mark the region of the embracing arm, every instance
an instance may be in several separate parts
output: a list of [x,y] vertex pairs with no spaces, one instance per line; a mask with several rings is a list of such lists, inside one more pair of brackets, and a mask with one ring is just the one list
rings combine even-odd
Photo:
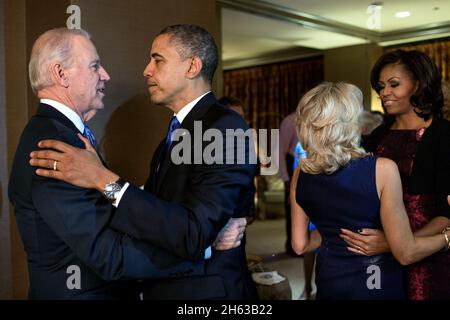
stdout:
[[411,264],[424,258],[436,252],[445,247],[446,243],[444,235],[440,234],[424,237],[417,237],[412,233],[408,218],[404,206],[402,196],[402,189],[400,177],[396,164],[391,160],[380,157],[377,161],[377,186],[379,182],[381,207],[380,210],[381,219],[387,241],[395,258],[403,265]]
[[[161,195],[168,197],[169,202],[148,192],[130,186],[122,198],[112,222],[113,226],[135,237],[155,244],[171,252],[176,251],[181,257],[198,259],[204,255],[204,250],[213,244],[220,231],[231,217],[242,217],[247,213],[246,206],[252,199],[253,181],[257,169],[255,164],[250,164],[247,160],[242,163],[238,158],[242,153],[248,159],[250,147],[249,143],[244,143],[245,150],[237,149],[239,144],[234,143],[228,144],[229,138],[234,139],[236,134],[231,130],[227,130],[234,124],[225,118],[215,121],[214,127],[219,128],[224,136],[223,155],[226,160],[224,164],[217,163],[183,164],[173,169],[168,169],[161,184]],[[245,139],[245,132],[235,132]]]
[[44,220],[58,237],[67,244],[78,258],[98,273],[105,280],[157,278],[176,276],[180,272],[190,272],[194,274],[203,274],[203,262],[193,263],[187,263],[157,247],[135,240],[124,234],[113,230],[108,225],[112,214],[111,207],[96,191],[79,188],[59,181],[35,176],[33,181],[32,190],[33,201],[37,210]]
[[204,255],[204,250],[213,243],[216,237],[221,235],[219,232],[233,215],[236,207],[242,200],[242,193],[251,185],[253,177],[251,168],[241,165],[211,165],[206,167],[199,167],[191,173],[189,187],[185,190],[182,200],[178,203],[171,201],[165,201],[152,194],[130,185],[120,202],[111,224],[114,227],[139,239],[150,242],[169,251],[176,251],[178,255],[187,259],[198,259]]
[[[191,183],[192,187],[186,191],[186,200],[183,205],[162,200],[149,193],[130,185],[122,198],[113,220],[111,226],[138,239],[149,242],[183,258],[187,260],[196,260],[204,257],[205,249],[214,243],[217,250],[224,250],[233,248],[239,245],[245,228],[245,218],[231,219],[231,232],[219,232],[233,214],[235,208],[240,201],[243,190],[251,186],[253,178],[256,172],[256,165],[210,165],[201,167]],[[46,150],[34,151],[31,156],[30,164],[41,168],[36,171],[38,175],[61,180],[81,187],[95,189],[102,191],[106,183],[117,180],[119,176],[104,167],[96,156],[95,151],[86,139],[79,135],[86,145],[86,150],[77,148],[55,140],[48,140],[40,142],[39,147],[54,149],[59,151]],[[58,171],[51,170],[54,160],[58,161]],[[234,234],[236,238],[229,238]]]
[[442,232],[441,231],[449,224],[449,219],[443,216],[439,216],[434,218],[422,228],[414,232],[415,237],[421,237],[435,235]]
[[[450,193],[450,129],[446,126],[442,126],[440,134],[434,138],[439,140],[435,158],[437,163],[436,168],[435,189],[437,206],[434,218],[422,228],[414,232],[415,236],[419,237],[435,235],[441,232],[448,224],[450,216],[450,208],[448,196]],[[384,232],[379,230],[369,229],[363,229],[358,233],[343,229],[341,236],[349,245],[349,250],[359,254],[360,249],[364,255],[372,255],[390,251]]]
[[[56,140],[44,140],[39,142],[38,146],[44,150],[33,151],[30,155],[30,164],[37,167],[36,172],[37,175],[60,180],[82,188],[91,189],[97,189],[100,193],[104,191],[105,184],[119,180],[118,175],[104,167],[95,150],[86,138],[78,133],[78,138],[82,140],[86,149],[77,148],[72,145]],[[54,162],[57,162],[57,170],[54,170]]]

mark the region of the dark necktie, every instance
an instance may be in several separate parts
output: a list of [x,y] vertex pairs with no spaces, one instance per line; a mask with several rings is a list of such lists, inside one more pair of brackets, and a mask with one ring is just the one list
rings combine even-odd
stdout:
[[84,137],[88,139],[92,146],[93,146],[96,150],[97,146],[96,140],[94,135],[87,125],[85,124],[83,135]]
[[164,153],[167,153],[170,149],[170,147],[173,141],[173,135],[175,130],[179,128],[180,128],[181,125],[176,116],[173,116],[170,122],[166,138]]
[[168,130],[166,137],[165,144],[164,148],[160,156],[159,164],[156,170],[157,174],[156,178],[158,176],[162,161],[166,158],[170,150],[171,145],[173,141],[173,135],[175,130],[181,127],[181,125],[176,116],[173,116],[170,122]]

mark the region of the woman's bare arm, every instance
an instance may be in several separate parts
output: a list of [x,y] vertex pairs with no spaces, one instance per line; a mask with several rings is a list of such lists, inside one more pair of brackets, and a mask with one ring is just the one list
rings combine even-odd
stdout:
[[424,237],[417,237],[412,233],[410,225],[403,202],[401,181],[397,166],[393,161],[385,158],[378,158],[377,163],[376,177],[377,179],[377,187],[380,191],[380,198],[381,206],[380,210],[381,220],[387,241],[395,258],[403,265],[411,264],[444,248],[446,244],[444,236],[440,234]]
[[321,238],[320,233],[316,230],[310,233],[308,228],[309,224],[309,218],[306,214],[302,207],[297,203],[296,198],[296,191],[298,179],[298,175],[300,171],[299,166],[294,173],[291,183],[290,192],[291,218],[291,235],[292,247],[297,254],[301,254],[312,251],[319,247],[321,243]]

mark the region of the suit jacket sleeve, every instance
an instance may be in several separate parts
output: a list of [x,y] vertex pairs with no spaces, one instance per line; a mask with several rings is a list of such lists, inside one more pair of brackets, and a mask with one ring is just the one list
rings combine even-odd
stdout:
[[[202,263],[190,263],[164,259],[172,256],[162,249],[136,240],[109,227],[113,208],[101,197],[97,191],[80,188],[55,180],[34,176],[32,186],[32,195],[34,204],[44,220],[61,239],[71,248],[80,259],[106,280],[156,278],[172,277],[189,274],[203,274],[203,268]],[[58,136],[54,137],[72,144],[67,137]],[[178,263],[173,266],[169,261]]]
[[[238,165],[235,160],[232,164],[211,164],[185,165],[189,168],[182,173],[189,176],[183,180],[179,177],[168,177],[169,183],[176,184],[180,181],[187,181],[182,197],[176,201],[165,201],[150,193],[133,186],[129,187],[122,198],[114,216],[111,225],[118,229],[139,239],[150,242],[171,252],[185,259],[194,260],[203,258],[205,249],[212,244],[217,235],[230,217],[244,216],[250,200],[248,195],[252,193],[253,179],[256,173],[256,165],[246,162]],[[246,123],[224,117],[214,122],[213,127],[219,129],[223,135],[227,135],[226,128],[244,128]],[[224,154],[233,154],[237,157],[237,145],[224,145]],[[249,144],[245,144],[244,151],[247,157],[250,149]]]

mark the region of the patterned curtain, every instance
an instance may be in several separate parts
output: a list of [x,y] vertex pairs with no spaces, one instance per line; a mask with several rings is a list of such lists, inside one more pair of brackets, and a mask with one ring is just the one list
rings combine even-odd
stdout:
[[388,47],[387,49],[388,51],[397,49],[410,50],[415,50],[423,52],[427,54],[434,62],[440,69],[442,74],[442,79],[446,81],[450,81],[450,38],[441,39],[424,42],[417,43],[405,44],[397,46]]
[[302,95],[316,85],[324,80],[323,56],[316,57],[293,61],[226,71],[223,72],[224,82],[224,95],[238,97],[244,104],[245,112],[247,120],[252,128],[257,129],[261,128],[268,129],[278,128],[283,118],[295,110]]

